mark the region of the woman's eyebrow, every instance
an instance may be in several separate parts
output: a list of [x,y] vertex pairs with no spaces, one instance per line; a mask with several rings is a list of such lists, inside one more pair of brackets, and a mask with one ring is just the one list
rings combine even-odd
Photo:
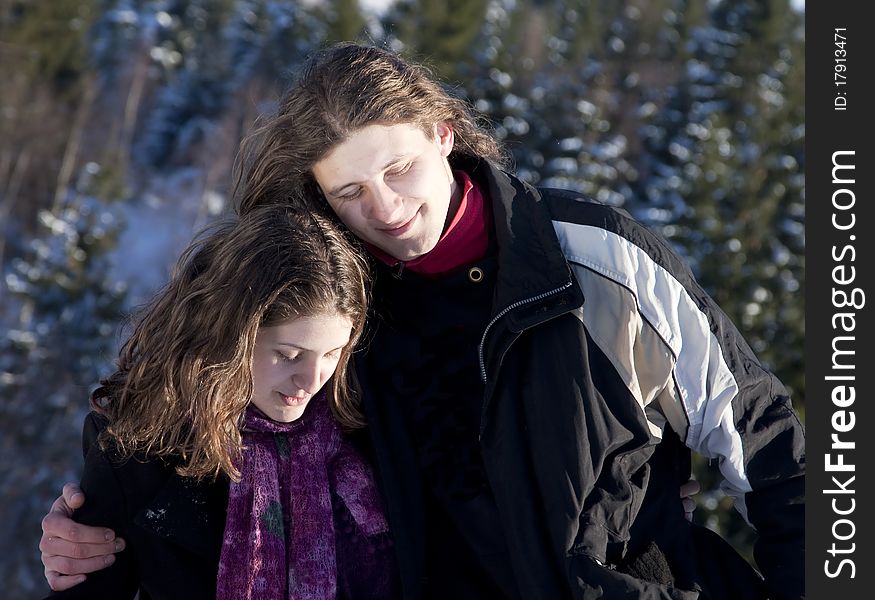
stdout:
[[[278,345],[282,346],[286,346],[300,351],[309,352],[315,352],[314,350],[295,344],[284,342],[278,342]],[[344,344],[333,349],[329,351],[331,352],[344,348],[347,344]]]
[[278,345],[282,346],[286,346],[297,350],[304,351],[309,351],[307,352],[313,351],[308,348],[295,344],[284,342],[278,342]]

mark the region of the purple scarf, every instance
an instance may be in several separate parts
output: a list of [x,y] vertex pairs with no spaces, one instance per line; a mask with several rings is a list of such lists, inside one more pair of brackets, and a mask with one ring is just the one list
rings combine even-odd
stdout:
[[388,528],[370,468],[346,439],[331,413],[324,391],[314,396],[301,418],[289,424],[272,421],[252,405],[247,409],[242,430],[244,446],[240,482],[230,484],[228,507],[217,582],[217,600],[290,600],[335,598],[337,593],[337,562],[331,492],[336,493],[366,536],[385,532]]

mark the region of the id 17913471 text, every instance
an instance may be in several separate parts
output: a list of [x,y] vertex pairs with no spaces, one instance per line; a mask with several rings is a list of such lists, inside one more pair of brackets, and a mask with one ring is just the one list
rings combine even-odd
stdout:
[[847,28],[842,27],[834,29],[834,84],[835,90],[833,108],[837,111],[842,111],[847,110],[848,101],[847,86],[848,81],[847,76],[848,72],[847,67]]

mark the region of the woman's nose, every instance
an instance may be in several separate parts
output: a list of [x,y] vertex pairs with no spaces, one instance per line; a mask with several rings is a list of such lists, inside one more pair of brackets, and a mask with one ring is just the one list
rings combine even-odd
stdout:
[[321,367],[318,361],[305,365],[293,375],[293,382],[296,387],[309,394],[314,394],[320,389],[322,384],[321,371]]

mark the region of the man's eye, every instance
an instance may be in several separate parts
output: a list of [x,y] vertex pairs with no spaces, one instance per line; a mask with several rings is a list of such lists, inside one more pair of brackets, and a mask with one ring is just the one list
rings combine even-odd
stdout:
[[361,188],[359,188],[353,192],[339,196],[338,195],[338,200],[345,201],[354,200],[361,196],[362,192]]
[[408,172],[412,166],[412,162],[404,165],[389,172],[388,173],[389,176],[399,176],[404,174]]

